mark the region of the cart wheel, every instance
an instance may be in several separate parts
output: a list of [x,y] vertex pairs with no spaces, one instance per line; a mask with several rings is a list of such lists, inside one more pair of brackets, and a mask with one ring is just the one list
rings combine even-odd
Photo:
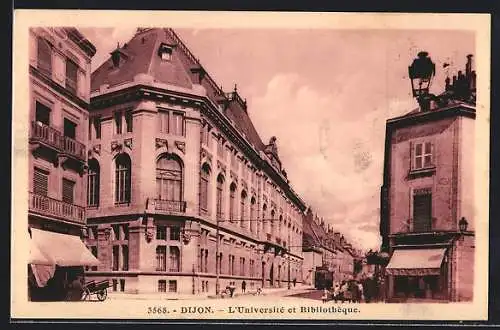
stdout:
[[106,299],[107,295],[107,289],[104,289],[100,291],[96,294],[99,301],[104,301]]

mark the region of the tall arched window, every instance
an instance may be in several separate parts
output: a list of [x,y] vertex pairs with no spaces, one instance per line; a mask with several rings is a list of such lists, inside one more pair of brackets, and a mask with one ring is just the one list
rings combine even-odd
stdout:
[[202,167],[201,169],[200,178],[200,209],[205,212],[209,212],[209,187],[210,169],[209,165],[205,163]]
[[223,217],[223,195],[224,177],[220,173],[217,178],[217,182],[216,201],[216,215],[218,219],[222,219]]
[[230,221],[234,221],[236,218],[236,206],[237,208],[236,201],[236,185],[235,183],[231,183],[230,188],[230,196],[229,215]]
[[242,190],[241,194],[240,207],[240,225],[242,228],[246,227],[246,221],[249,219],[246,219],[246,212],[247,194],[245,190]]
[[[256,201],[255,197],[252,196],[250,203],[250,231],[253,232],[258,232],[258,224],[255,210],[256,202]],[[257,230],[254,229],[256,229],[257,227]]]
[[279,219],[277,233],[277,235],[281,236],[283,234],[282,230],[283,226],[282,228],[283,222],[283,216],[281,215],[280,214]]
[[123,153],[116,157],[115,164],[115,203],[129,203],[131,198],[131,159],[127,154]]
[[164,154],[157,160],[156,176],[157,198],[161,200],[174,201],[182,201],[182,167],[180,162],[177,157],[169,154]]
[[270,221],[271,225],[271,234],[274,236],[276,234],[275,229],[275,211],[273,210],[271,210],[271,217]]
[[267,217],[267,205],[265,204],[263,204],[262,213],[262,217],[261,222],[262,220],[262,226],[264,230],[264,233],[268,233],[269,231],[269,220]]
[[170,256],[169,254],[170,260],[170,271],[173,272],[179,272],[180,270],[180,251],[178,247],[176,246],[170,246],[169,248]]
[[87,206],[98,206],[99,204],[100,177],[100,168],[99,164],[97,160],[93,158],[89,160],[88,165],[89,166],[87,180]]

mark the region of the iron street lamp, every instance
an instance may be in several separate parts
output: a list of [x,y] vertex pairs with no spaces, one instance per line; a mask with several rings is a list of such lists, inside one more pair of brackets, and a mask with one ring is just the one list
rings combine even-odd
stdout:
[[408,68],[409,72],[409,76],[411,83],[413,97],[417,98],[420,105],[424,110],[428,110],[429,101],[432,96],[429,92],[432,81],[435,74],[435,64],[434,64],[426,51],[422,51],[417,54],[418,56]]

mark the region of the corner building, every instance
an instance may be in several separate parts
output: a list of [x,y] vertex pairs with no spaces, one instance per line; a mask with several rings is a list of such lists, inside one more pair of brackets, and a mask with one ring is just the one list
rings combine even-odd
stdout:
[[88,269],[87,277],[112,279],[113,291],[133,293],[174,292],[185,294],[215,294],[218,275],[221,292],[233,281],[239,293],[244,280],[247,291],[262,287],[276,287],[302,281],[302,217],[306,206],[291,187],[278,155],[276,137],[263,144],[249,117],[247,105],[235,89],[228,94],[222,91],[172,29],[138,29],[132,40],[112,51],[110,58],[92,74],[87,209],[89,227],[87,243],[96,254],[102,265]]
[[386,293],[389,301],[433,300],[438,301],[471,301],[473,296],[474,260],[474,167],[475,123],[476,73],[472,69],[472,54],[467,59],[465,75],[460,70],[451,82],[446,78],[446,90],[431,101],[429,109],[418,108],[400,117],[389,119],[386,124],[385,159],[383,185],[381,191],[381,222],[382,250],[389,253],[391,257],[386,269]]
[[[58,265],[58,273],[67,278],[82,271],[85,264],[95,264],[97,261],[86,248],[82,241],[85,233],[86,219],[85,211],[86,195],[87,145],[89,95],[90,85],[90,62],[96,51],[95,47],[75,28],[49,28],[39,27],[29,29],[29,92],[30,98],[29,121],[29,151],[28,162],[29,166],[28,217],[28,230],[31,237],[31,253],[28,260],[30,278],[37,281],[29,281],[30,298],[35,298],[37,288],[45,287],[49,278],[53,276]],[[69,251],[64,251],[63,247],[71,247]]]

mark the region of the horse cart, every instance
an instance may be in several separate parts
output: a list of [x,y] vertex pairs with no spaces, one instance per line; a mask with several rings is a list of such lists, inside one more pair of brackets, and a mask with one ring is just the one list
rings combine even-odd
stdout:
[[99,301],[104,301],[107,297],[107,290],[110,286],[109,280],[105,280],[96,282],[97,281],[93,280],[92,281],[85,283],[84,287],[83,288],[83,295],[82,300],[87,300],[85,299],[91,300],[92,295],[95,295]]

